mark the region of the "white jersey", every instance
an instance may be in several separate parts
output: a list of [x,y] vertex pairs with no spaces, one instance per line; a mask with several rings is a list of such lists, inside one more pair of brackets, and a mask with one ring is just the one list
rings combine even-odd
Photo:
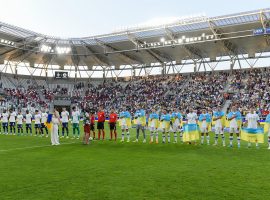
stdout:
[[34,118],[35,120],[35,124],[40,124],[41,122],[41,115],[39,114],[35,114]]
[[16,115],[17,115],[15,111],[14,111],[10,114],[9,121],[10,122],[15,122],[16,118],[15,120]]
[[72,114],[72,123],[79,123],[80,115],[79,111],[73,111]]
[[69,112],[67,111],[62,111],[61,114],[63,124],[64,123],[68,123],[68,122],[69,118],[68,120],[69,116]]
[[127,126],[127,122],[126,118],[122,118],[119,120],[122,126]]
[[26,114],[26,124],[31,124],[32,120],[32,114],[28,113],[30,114]]
[[42,113],[41,116],[41,123],[43,123],[43,124],[47,122],[48,115],[45,111],[45,113]]
[[[230,128],[237,128],[238,126],[236,118],[235,118],[231,120],[230,123]],[[232,114],[236,116],[236,111],[235,113]]]
[[255,113],[251,114],[253,113],[249,113],[246,115],[246,119],[248,123],[247,129],[248,128],[255,128],[256,130],[258,122],[260,119],[258,115],[258,114]]
[[9,114],[7,113],[3,113],[2,116],[2,122],[4,123],[8,123],[8,118]]
[[17,116],[17,123],[19,124],[23,124],[23,116],[24,115],[20,114]]
[[196,121],[198,118],[197,114],[194,112],[193,113],[189,113],[187,114],[187,118],[188,124],[196,124]]

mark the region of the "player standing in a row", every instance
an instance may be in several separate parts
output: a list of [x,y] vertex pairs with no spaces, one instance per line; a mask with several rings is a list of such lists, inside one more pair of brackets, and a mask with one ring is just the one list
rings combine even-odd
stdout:
[[114,110],[115,109],[111,109],[111,112],[109,117],[109,121],[110,135],[110,140],[114,139],[113,138],[113,133],[114,135],[115,140],[116,142],[117,138],[116,124],[118,117]]
[[268,114],[266,118],[265,123],[267,124],[268,128],[268,148],[270,151],[270,114]]
[[35,124],[35,136],[39,135],[37,134],[41,135],[41,116],[38,110],[35,110],[35,116],[34,114]]
[[[252,129],[257,129],[258,127],[259,124],[260,126],[260,120],[259,116],[256,112],[254,108],[255,107],[251,107],[250,112],[246,115],[245,119],[246,119],[247,128]],[[256,146],[258,149],[259,145],[258,141],[256,141],[256,142]],[[251,144],[249,140],[248,144],[248,148],[251,147]]]
[[15,124],[16,120],[16,114],[15,110],[11,109],[10,110],[9,120],[10,130],[10,134],[16,135],[16,128]]
[[121,142],[124,142],[125,133],[126,131],[127,142],[130,142],[130,136],[129,129],[131,126],[131,116],[130,112],[126,110],[126,107],[123,107],[123,111],[121,112],[119,118],[120,116],[119,124],[121,128],[122,132]]
[[160,128],[162,132],[162,143],[165,143],[166,141],[166,135],[164,134],[167,134],[167,138],[169,144],[170,142],[170,135],[169,131],[170,127],[170,122],[171,118],[170,114],[167,114],[167,111],[164,109],[162,114],[160,118]]
[[177,136],[178,131],[180,134],[180,138],[182,142],[181,131],[180,132],[181,126],[182,116],[178,109],[175,109],[171,116],[172,125],[172,129],[174,136],[174,143],[177,143],[177,139],[178,135]]
[[225,115],[223,111],[221,111],[221,107],[219,105],[215,111],[214,110],[213,116],[213,120],[215,123],[215,141],[214,145],[217,145],[218,143],[218,136],[221,135],[222,139],[223,146],[225,147],[225,138],[223,130],[224,128],[224,117]]
[[231,111],[227,116],[227,118],[229,122],[230,140],[230,147],[233,147],[233,134],[236,134],[237,136],[237,140],[238,148],[240,148],[240,135],[239,133],[242,122],[242,120],[241,113],[237,110],[235,106],[232,106]]
[[69,138],[69,131],[68,127],[69,117],[69,112],[65,110],[67,109],[65,108],[63,108],[61,113],[62,121],[62,139],[65,135],[65,129],[66,131],[66,138]]
[[29,132],[30,130],[30,134],[32,137],[32,114],[28,112],[30,111],[28,109],[26,112],[26,117],[25,115],[26,121],[26,132],[28,136]]
[[80,115],[79,111],[76,110],[76,107],[73,107],[72,110],[72,118],[73,134],[73,140],[76,136],[76,130],[78,135],[77,138],[78,140],[80,137],[80,130],[79,125]]
[[17,127],[18,135],[22,135],[23,133],[23,118],[24,118],[21,112],[20,110],[17,116]]
[[144,138],[143,143],[146,143],[146,138],[145,129],[146,121],[145,110],[140,107],[142,106],[138,105],[137,104],[137,109],[134,116],[135,120],[136,128],[136,140],[133,142],[138,142],[140,130],[142,130],[143,136]]
[[158,143],[158,130],[157,132],[158,126],[159,116],[156,112],[156,110],[157,109],[153,108],[151,114],[149,115],[149,119],[150,133],[151,131],[150,136],[150,143],[153,143],[154,137],[155,135],[156,143]]
[[44,129],[46,133],[46,137],[48,137],[48,129],[46,125],[45,124],[47,121],[48,115],[45,111],[45,109],[41,114],[41,129],[40,127],[42,136],[44,136]]
[[98,140],[100,140],[101,134],[101,130],[102,132],[102,138],[104,141],[105,137],[104,125],[105,119],[105,112],[103,111],[103,107],[100,106],[99,109],[97,116],[98,114],[98,121],[97,125],[98,133]]
[[206,135],[207,145],[211,144],[210,143],[209,129],[209,125],[211,122],[211,116],[206,111],[206,109],[203,109],[202,112],[199,117],[200,125],[201,139],[201,143],[203,146],[204,142],[204,135]]
[[4,110],[2,114],[2,123],[4,134],[8,134],[8,119],[9,113],[8,115],[7,110]]

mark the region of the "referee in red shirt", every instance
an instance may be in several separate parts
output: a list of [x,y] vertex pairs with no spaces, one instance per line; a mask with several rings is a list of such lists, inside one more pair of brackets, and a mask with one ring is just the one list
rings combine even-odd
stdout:
[[103,111],[103,107],[99,107],[99,111],[97,115],[98,115],[98,121],[97,125],[98,133],[98,140],[100,140],[101,132],[102,130],[102,138],[104,141],[105,135],[104,127],[105,117],[105,112]]
[[109,121],[110,135],[110,137],[111,141],[113,137],[113,134],[114,132],[115,142],[117,139],[116,124],[118,117],[114,110],[115,109],[111,109],[111,112],[109,117]]

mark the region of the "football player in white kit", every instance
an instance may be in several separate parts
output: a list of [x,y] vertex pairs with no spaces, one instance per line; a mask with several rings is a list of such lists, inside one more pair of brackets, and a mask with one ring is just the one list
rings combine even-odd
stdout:
[[[245,119],[246,120],[245,124],[247,124],[247,128],[257,129],[258,127],[259,124],[260,126],[260,120],[259,116],[256,112],[253,106],[252,108],[251,106],[250,111],[246,116]],[[249,141],[248,144],[248,148],[251,147],[251,143]],[[258,148],[259,146],[258,142],[256,142],[256,147]]]
[[29,111],[28,109],[26,112],[25,118],[26,124],[26,133],[28,136],[29,132],[30,130],[30,134],[32,137],[32,115]]
[[16,115],[17,115],[14,109],[10,109],[9,120],[10,130],[10,134],[16,135],[16,125],[15,127],[16,119]]
[[155,108],[153,108],[151,114],[149,116],[149,121],[150,137],[150,143],[153,143],[154,137],[155,135],[156,143],[158,143],[158,133],[157,129],[158,127],[159,115],[157,113]]
[[[197,112],[196,110],[191,108],[189,111],[186,112],[188,113],[186,117],[187,121],[187,124],[190,125],[197,125],[198,119]],[[197,135],[197,133],[192,135],[192,136],[188,136],[188,138],[187,140],[184,138],[187,138],[186,136],[187,134],[189,135],[189,133],[187,133],[186,134],[184,130],[184,135],[183,134],[184,140],[184,141],[189,143],[190,145],[192,141],[191,142],[191,137],[196,137]],[[196,146],[196,140],[193,141]]]
[[61,137],[62,139],[65,135],[65,129],[66,131],[66,138],[69,138],[69,131],[68,127],[69,117],[69,113],[66,109],[65,106],[62,110],[61,114],[62,120],[62,137]]
[[177,143],[177,137],[178,137],[177,133],[180,133],[181,126],[182,116],[179,111],[178,109],[175,109],[173,113],[171,115],[172,125],[171,129],[174,135],[174,143]]
[[37,134],[41,135],[41,115],[38,110],[35,110],[35,116],[34,114],[35,124],[35,136],[39,135]]
[[131,125],[131,116],[130,112],[126,110],[126,107],[123,107],[123,111],[121,112],[119,116],[120,118],[119,122],[121,127],[122,133],[121,138],[121,142],[124,142],[125,133],[126,131],[127,141],[128,142],[130,142],[130,136],[129,129]]
[[4,110],[2,116],[2,122],[3,130],[4,134],[8,134],[8,119],[9,113],[8,115],[7,110]]
[[225,115],[223,111],[221,111],[221,107],[219,105],[213,113],[213,121],[215,121],[215,141],[214,145],[217,145],[218,143],[218,137],[220,134],[222,138],[222,142],[224,147],[226,146],[225,143],[225,138],[223,130],[224,126],[223,121],[224,114]]
[[233,145],[233,134],[236,134],[237,136],[237,140],[238,148],[240,148],[240,136],[239,132],[241,127],[241,125],[239,125],[239,121],[241,124],[242,120],[241,113],[237,110],[236,106],[232,106],[231,111],[227,116],[227,118],[230,123],[229,127],[230,135],[230,147],[234,146]]
[[20,110],[17,116],[17,133],[18,135],[22,135],[23,133],[23,116]]
[[41,114],[41,129],[40,127],[41,131],[43,137],[44,135],[44,130],[45,128],[46,136],[47,138],[48,136],[48,129],[46,125],[45,124],[47,121],[48,115],[46,111],[44,110]]
[[200,125],[201,139],[201,143],[203,146],[204,142],[204,137],[206,134],[207,145],[211,144],[210,143],[210,138],[208,130],[209,126],[209,123],[211,123],[211,117],[206,111],[206,109],[202,109],[202,112],[199,117]]
[[270,151],[270,114],[268,114],[266,118],[265,123],[267,123],[268,127],[268,148]]

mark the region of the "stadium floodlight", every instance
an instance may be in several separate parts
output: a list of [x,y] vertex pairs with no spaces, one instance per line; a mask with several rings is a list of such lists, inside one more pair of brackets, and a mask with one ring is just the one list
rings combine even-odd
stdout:
[[70,47],[56,47],[56,52],[59,54],[66,54],[70,53],[71,49]]
[[40,49],[41,51],[46,53],[47,52],[51,52],[52,48],[50,46],[46,45],[43,44]]
[[160,42],[164,43],[165,42],[165,38],[163,36],[160,40]]
[[1,38],[0,43],[4,44],[11,45],[13,46],[15,43],[9,40],[2,39]]

